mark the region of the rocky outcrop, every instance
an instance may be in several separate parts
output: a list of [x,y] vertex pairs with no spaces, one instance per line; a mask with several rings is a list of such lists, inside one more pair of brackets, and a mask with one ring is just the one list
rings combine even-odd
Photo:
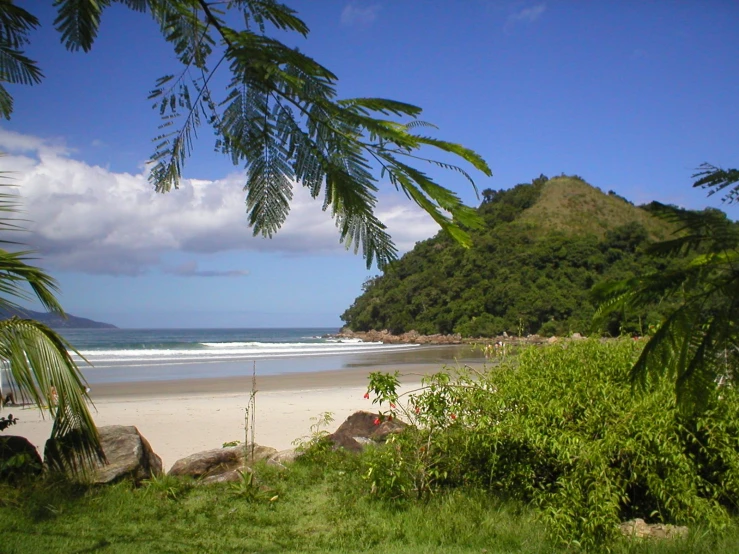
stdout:
[[677,526],[669,524],[649,524],[640,518],[621,523],[620,528],[623,535],[627,537],[643,539],[662,539],[683,538],[688,535],[688,528],[683,526]]
[[0,436],[0,480],[11,480],[30,475],[37,475],[41,473],[43,468],[42,459],[34,445],[29,442],[25,437],[17,436]]
[[335,448],[342,448],[356,452],[361,451],[366,444],[385,442],[389,434],[400,432],[409,425],[404,422],[394,419],[388,419],[380,420],[377,414],[360,410],[347,418],[334,433],[327,437],[333,443]]
[[[105,484],[128,478],[138,483],[145,479],[162,474],[162,462],[160,457],[154,453],[148,441],[141,435],[136,427],[130,426],[113,425],[98,428],[102,449],[107,462],[94,463],[84,477],[85,481],[95,484]],[[59,450],[58,439],[48,439],[45,448],[45,459],[53,458]]]
[[204,483],[235,481],[241,478],[239,471],[247,471],[249,466],[258,461],[265,460],[277,454],[277,450],[269,447],[254,445],[252,458],[252,445],[246,448],[246,453],[243,445],[214,449],[193,454],[179,460],[173,465],[168,474],[172,476],[188,476],[203,480]]
[[[356,332],[344,327],[339,333],[330,337],[338,339],[357,339],[367,342],[381,342],[387,344],[410,344],[433,345],[490,344],[498,343],[503,344],[542,344],[547,340],[539,335],[529,335],[525,337],[509,336],[505,334],[495,337],[462,338],[459,334],[446,335],[442,334],[422,335],[415,331],[410,331],[396,336],[387,330],[378,331],[374,330],[363,332]],[[578,333],[572,338],[582,338]]]
[[445,344],[449,345],[464,344],[461,335],[443,335],[439,334],[429,335],[422,335],[415,331],[410,331],[400,335],[395,335],[386,330],[379,331],[373,330],[365,332],[355,332],[348,329],[343,329],[333,337],[341,339],[359,339],[365,342],[381,342],[387,344]]

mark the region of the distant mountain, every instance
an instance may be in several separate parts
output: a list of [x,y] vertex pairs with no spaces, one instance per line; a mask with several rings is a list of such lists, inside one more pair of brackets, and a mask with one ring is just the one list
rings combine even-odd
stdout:
[[[590,291],[603,281],[626,279],[644,272],[666,270],[676,261],[647,253],[646,246],[667,238],[677,229],[653,215],[650,204],[639,208],[612,191],[605,193],[577,176],[563,176],[549,179],[543,175],[529,183],[521,184],[507,190],[485,190],[478,212],[486,222],[485,228],[471,231],[474,246],[465,250],[443,232],[428,240],[417,243],[414,249],[386,268],[383,275],[368,280],[363,287],[364,291],[341,316],[352,331],[387,330],[397,334],[413,330],[423,334],[459,333],[466,337],[493,336],[506,332],[514,335],[588,333],[592,332],[592,318],[598,303]],[[615,315],[602,330],[616,335],[620,332],[642,332],[651,323],[658,323],[668,304],[644,305],[640,313]]]
[[0,319],[6,319],[15,316],[21,318],[36,320],[54,329],[102,329],[106,328],[111,329],[118,328],[114,325],[96,321],[86,318],[78,317],[67,313],[67,320],[56,314],[35,311],[31,310],[10,310],[0,309]]

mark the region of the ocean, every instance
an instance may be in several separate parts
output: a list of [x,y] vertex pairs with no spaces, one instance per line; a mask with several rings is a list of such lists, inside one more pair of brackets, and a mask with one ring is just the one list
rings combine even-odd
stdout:
[[443,363],[444,356],[439,357],[433,347],[421,347],[417,345],[391,345],[330,337],[338,330],[334,328],[279,328],[275,329],[65,329],[60,332],[82,356],[73,355],[90,385],[100,383],[230,377],[250,375],[255,365],[260,376],[301,372],[307,372],[410,363]]

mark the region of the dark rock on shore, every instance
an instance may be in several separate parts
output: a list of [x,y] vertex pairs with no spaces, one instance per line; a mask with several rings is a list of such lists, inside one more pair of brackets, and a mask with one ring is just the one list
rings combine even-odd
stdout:
[[335,448],[343,448],[350,451],[357,452],[361,451],[366,444],[384,442],[391,433],[397,433],[409,426],[405,423],[396,419],[386,419],[377,424],[378,414],[362,411],[358,411],[347,418],[334,433],[327,437],[332,442]]
[[[143,437],[135,426],[112,425],[98,428],[102,448],[107,462],[94,464],[84,479],[93,484],[106,484],[129,478],[138,483],[146,479],[162,474],[162,459],[154,453],[148,441]],[[47,461],[57,456],[56,452],[64,447],[59,445],[59,440],[50,439],[46,442],[44,456]]]
[[34,445],[23,436],[0,436],[0,472],[0,480],[10,480],[29,475],[37,475],[42,472],[43,466],[41,457]]
[[[445,335],[439,334],[423,335],[413,330],[396,336],[387,330],[378,331],[374,330],[363,332],[356,332],[344,327],[340,332],[331,337],[341,339],[357,339],[367,342],[381,342],[387,344],[413,344],[436,345],[483,344],[505,343],[510,344],[541,344],[547,342],[547,339],[538,335],[529,335],[525,337],[510,336],[506,334],[494,337],[462,338],[460,334]],[[580,334],[575,334],[580,338]]]
[[449,345],[464,344],[461,335],[422,335],[415,331],[410,331],[401,335],[394,335],[387,330],[378,331],[374,330],[363,332],[355,332],[348,329],[342,329],[336,336],[336,338],[359,339],[365,342],[380,342],[388,344],[445,344]]

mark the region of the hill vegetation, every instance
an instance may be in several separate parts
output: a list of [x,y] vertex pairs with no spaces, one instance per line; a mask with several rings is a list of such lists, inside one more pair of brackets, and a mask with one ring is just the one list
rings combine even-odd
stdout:
[[[386,268],[383,275],[368,280],[363,287],[364,291],[340,317],[354,331],[388,329],[395,334],[415,330],[422,334],[459,333],[465,336],[495,336],[505,332],[518,335],[536,333],[548,336],[590,332],[597,303],[590,290],[604,281],[627,279],[644,272],[667,270],[676,259],[644,252],[648,244],[668,238],[678,228],[654,216],[650,205],[637,207],[612,191],[605,193],[576,176],[563,176],[550,179],[542,175],[530,183],[518,185],[508,190],[485,190],[478,212],[485,220],[486,228],[472,232],[473,247],[465,250],[444,233],[417,244],[414,249]],[[649,324],[657,324],[670,305],[643,305],[637,312],[615,314],[603,324],[602,331],[614,335],[624,332],[645,333]]]

